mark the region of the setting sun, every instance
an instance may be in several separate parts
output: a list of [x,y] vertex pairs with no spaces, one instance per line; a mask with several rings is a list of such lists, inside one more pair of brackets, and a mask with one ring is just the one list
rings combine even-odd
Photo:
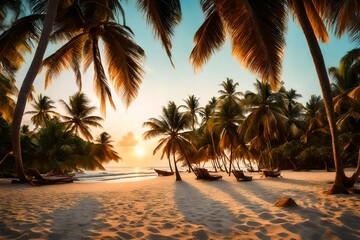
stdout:
[[135,151],[135,155],[138,157],[142,157],[144,154],[144,149],[143,149],[140,147],[136,147]]

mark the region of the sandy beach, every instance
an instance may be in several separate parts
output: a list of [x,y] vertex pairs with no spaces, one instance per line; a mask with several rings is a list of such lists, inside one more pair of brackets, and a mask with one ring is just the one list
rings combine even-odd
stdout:
[[[329,183],[334,179],[334,174],[321,171],[300,172],[282,171],[283,178],[260,178],[259,173],[251,173],[253,180],[249,182],[237,182],[234,177],[223,174],[223,179],[218,181],[196,180],[194,173],[182,173],[183,182],[176,182],[174,177],[159,177],[149,180],[134,182],[112,183],[77,183],[38,186],[10,184],[8,180],[0,180],[0,239],[202,239],[348,239],[360,239],[360,198],[358,194],[344,195],[327,195],[323,192],[330,187]],[[273,206],[280,197],[292,197],[299,206],[295,208],[281,208]]]

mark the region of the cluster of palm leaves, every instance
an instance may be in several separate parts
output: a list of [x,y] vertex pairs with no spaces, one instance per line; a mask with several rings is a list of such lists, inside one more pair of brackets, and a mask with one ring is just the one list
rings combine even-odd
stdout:
[[[90,128],[93,127],[102,127],[99,122],[103,118],[97,116],[91,115],[96,108],[89,105],[89,101],[85,94],[79,92],[69,97],[69,103],[60,100],[66,110],[66,115],[62,115],[55,111],[54,102],[47,96],[39,95],[32,105],[33,109],[25,113],[32,115],[31,119],[36,130],[30,131],[26,125],[22,127],[21,137],[23,148],[23,157],[25,167],[38,169],[43,172],[51,172],[54,174],[64,174],[72,171],[104,169],[103,164],[113,160],[118,162],[121,158],[113,148],[111,136],[105,132],[101,133],[94,141]],[[0,152],[2,156],[12,149],[9,141],[10,137],[10,125],[2,118],[1,133],[1,138],[4,141],[1,146]],[[14,168],[12,161],[5,161],[1,169],[9,171]]]
[[[256,92],[247,91],[243,93],[237,91],[238,84],[231,79],[222,82],[218,98],[213,97],[205,107],[200,107],[198,98],[193,95],[184,100],[185,104],[178,106],[171,100],[163,110],[163,114],[158,118],[151,118],[143,125],[151,129],[144,133],[144,139],[162,137],[153,153],[162,150],[161,159],[165,156],[169,159],[169,164],[172,171],[170,159],[172,158],[176,168],[176,163],[181,161],[183,166],[202,166],[209,162],[214,169],[230,173],[232,168],[247,168],[251,170],[262,168],[300,169],[311,168],[334,168],[331,144],[331,138],[322,97],[313,95],[305,105],[297,101],[301,96],[293,89],[287,90],[283,87],[277,92],[272,91],[268,82],[256,81],[255,86]],[[354,49],[348,53],[341,59],[339,67],[333,67],[328,70],[333,79],[333,92],[340,142],[341,153],[347,166],[356,166],[358,146],[360,142],[360,100],[359,96],[360,82],[360,55],[359,49]]]

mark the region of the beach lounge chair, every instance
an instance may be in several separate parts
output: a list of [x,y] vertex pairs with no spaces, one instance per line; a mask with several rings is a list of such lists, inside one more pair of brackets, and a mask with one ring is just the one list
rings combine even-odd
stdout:
[[233,175],[234,175],[238,182],[239,181],[250,181],[252,180],[252,176],[247,176],[243,174],[245,173],[241,170],[232,170]]
[[271,177],[275,178],[276,177],[281,177],[282,179],[281,172],[278,170],[263,170],[262,173],[261,177]]
[[154,169],[155,171],[158,175],[159,176],[169,176],[174,175],[174,172],[157,169]]
[[209,180],[218,180],[222,178],[222,177],[223,176],[219,175],[210,174],[207,169],[203,168],[197,168],[193,170],[196,176],[197,181],[198,180],[200,179]]
[[31,184],[36,185],[52,184],[57,183],[69,183],[73,182],[73,180],[72,176],[47,176],[46,174],[42,174],[36,169],[26,169],[25,172],[28,177]]

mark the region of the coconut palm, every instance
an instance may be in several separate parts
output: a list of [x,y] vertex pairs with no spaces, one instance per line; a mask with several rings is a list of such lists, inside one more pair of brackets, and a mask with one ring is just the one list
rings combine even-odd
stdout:
[[195,97],[195,95],[189,95],[187,99],[184,99],[185,105],[182,105],[179,107],[187,109],[185,113],[189,115],[191,119],[192,123],[192,129],[194,132],[195,128],[195,127],[198,123],[198,118],[197,114],[200,113],[201,108],[200,107],[199,98]]
[[170,101],[167,106],[168,107],[163,107],[162,111],[163,115],[158,118],[151,118],[146,122],[143,123],[143,127],[147,127],[151,128],[143,134],[145,140],[157,137],[161,137],[158,142],[159,143],[153,151],[153,154],[156,154],[161,148],[162,150],[161,160],[165,155],[169,160],[169,166],[170,164],[170,158],[172,155],[175,168],[176,176],[176,181],[182,181],[181,177],[178,171],[176,160],[176,156],[182,155],[187,162],[189,167],[192,168],[188,158],[186,155],[186,149],[192,144],[183,136],[185,129],[189,128],[191,124],[191,120],[188,115],[178,111],[179,109],[174,102]]
[[233,79],[227,78],[227,80],[222,82],[220,85],[224,89],[221,89],[217,92],[220,94],[219,99],[219,100],[228,99],[232,99],[230,100],[237,102],[235,103],[239,103],[240,99],[238,98],[243,94],[235,89],[239,86],[239,83],[234,83]]
[[1,112],[3,118],[9,122],[11,122],[13,114],[15,107],[15,103],[12,97],[16,96],[18,90],[15,84],[15,80],[13,77],[9,76],[8,77],[1,73],[0,74],[0,114]]
[[59,100],[63,105],[68,116],[61,116],[70,132],[76,133],[75,134],[84,136],[88,141],[93,139],[91,132],[90,127],[103,127],[98,122],[104,120],[98,116],[91,115],[97,108],[93,106],[89,106],[90,101],[89,100],[84,93],[78,92],[69,97],[69,104],[63,100]]
[[93,154],[97,157],[99,162],[102,163],[107,163],[112,160],[116,162],[118,162],[121,158],[117,153],[117,152],[113,150],[114,146],[112,144],[113,140],[112,140],[110,135],[106,132],[103,132],[97,137],[93,146]]
[[285,127],[285,131],[287,140],[297,139],[303,134],[306,129],[306,128],[303,117],[303,111],[304,107],[301,103],[294,101],[298,98],[302,96],[295,91],[297,90],[291,89],[288,91],[284,89],[281,92],[284,101],[283,112],[287,119]]
[[[271,145],[272,142],[280,142],[284,141],[285,135],[284,126],[287,120],[282,110],[283,104],[283,100],[281,94],[272,92],[268,82],[260,82],[258,79],[255,84],[256,92],[247,91],[244,95],[244,99],[242,101],[249,113],[244,121],[241,125],[238,130],[243,143],[250,143],[250,149],[252,149],[261,154],[265,148],[270,155]],[[270,168],[274,167],[271,155],[267,157]],[[264,159],[264,157],[260,155],[260,159]]]
[[222,150],[229,149],[230,153],[229,160],[229,170],[228,174],[230,175],[232,167],[233,161],[233,153],[240,143],[239,135],[237,131],[241,123],[244,118],[242,109],[240,105],[235,101],[231,98],[226,98],[221,101],[217,105],[211,119],[208,122],[208,127],[211,132],[220,132],[220,140],[219,145]]
[[41,93],[35,101],[35,103],[31,105],[35,110],[25,112],[25,114],[32,114],[31,120],[32,122],[35,126],[36,129],[40,126],[44,126],[46,122],[46,120],[48,120],[53,116],[60,116],[60,114],[55,111],[51,110],[57,108],[52,104],[56,103],[47,96],[43,96]]

